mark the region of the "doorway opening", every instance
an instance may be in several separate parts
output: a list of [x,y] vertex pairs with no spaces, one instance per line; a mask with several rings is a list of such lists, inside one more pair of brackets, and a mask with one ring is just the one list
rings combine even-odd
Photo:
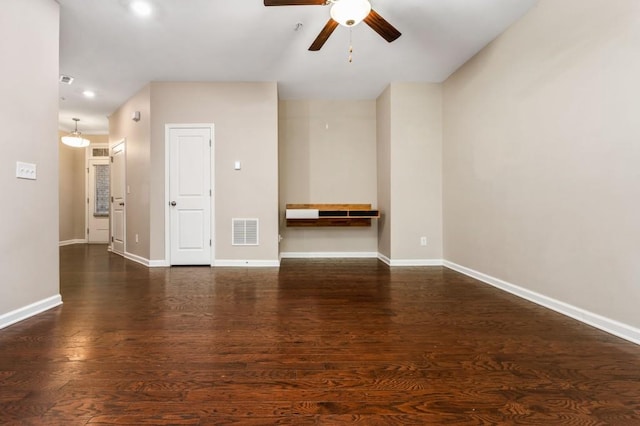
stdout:
[[107,144],[96,144],[87,148],[86,168],[87,174],[86,186],[85,190],[86,194],[86,222],[87,242],[91,244],[103,244],[109,242],[110,178],[109,150]]
[[110,157],[111,162],[110,167],[110,182],[111,196],[110,200],[111,208],[110,212],[111,224],[111,251],[124,256],[126,248],[125,234],[126,228],[126,216],[125,203],[126,199],[125,184],[126,186],[125,166],[126,162],[125,151],[126,140],[123,139],[111,148]]

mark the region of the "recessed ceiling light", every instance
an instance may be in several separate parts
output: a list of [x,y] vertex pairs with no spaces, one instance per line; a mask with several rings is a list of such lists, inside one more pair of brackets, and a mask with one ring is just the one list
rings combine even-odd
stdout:
[[85,90],[84,92],[83,90],[83,95],[86,97],[90,98],[94,98],[96,93],[90,90]]
[[135,1],[130,4],[130,8],[134,11],[133,12],[140,16],[145,17],[150,15],[152,11],[151,5],[148,3],[144,1]]
[[60,75],[59,80],[62,83],[69,84],[69,85],[73,83],[74,78],[70,76],[66,75]]

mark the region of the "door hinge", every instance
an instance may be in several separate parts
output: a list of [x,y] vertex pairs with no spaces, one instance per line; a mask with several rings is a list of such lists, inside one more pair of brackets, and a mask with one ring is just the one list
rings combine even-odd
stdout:
[[114,161],[114,157],[112,155],[110,158],[111,163],[115,162]]
[[209,244],[210,242],[210,246],[212,246],[212,241],[210,238]]
[[209,143],[209,147],[213,146],[212,145],[212,142],[210,138]]
[[111,197],[111,201],[113,204],[114,200],[114,198],[112,195]]
[[111,242],[114,242],[114,238],[112,235],[111,240]]
[[212,196],[212,191],[210,188],[209,195]]
[[90,201],[88,197],[87,199],[87,203],[88,205]]
[[89,168],[85,169],[87,170],[87,173],[89,173]]
[[87,228],[87,234],[89,234],[89,228]]

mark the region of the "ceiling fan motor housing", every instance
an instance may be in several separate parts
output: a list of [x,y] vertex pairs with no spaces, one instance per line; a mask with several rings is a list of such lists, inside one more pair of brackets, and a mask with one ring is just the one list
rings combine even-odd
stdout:
[[402,34],[372,8],[369,0],[263,0],[265,6],[278,6],[331,5],[330,18],[312,44],[309,48],[310,51],[316,51],[320,50],[334,30],[340,25],[347,27],[352,27],[363,21],[372,29],[388,42],[393,42]]

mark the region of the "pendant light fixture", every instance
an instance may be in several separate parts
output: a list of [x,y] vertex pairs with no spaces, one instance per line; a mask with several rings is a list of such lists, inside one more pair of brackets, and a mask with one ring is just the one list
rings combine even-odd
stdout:
[[61,141],[65,144],[72,147],[81,148],[89,146],[90,142],[88,139],[82,138],[81,133],[78,129],[77,124],[80,119],[76,118],[72,118],[75,122],[75,130],[69,134],[61,138]]

